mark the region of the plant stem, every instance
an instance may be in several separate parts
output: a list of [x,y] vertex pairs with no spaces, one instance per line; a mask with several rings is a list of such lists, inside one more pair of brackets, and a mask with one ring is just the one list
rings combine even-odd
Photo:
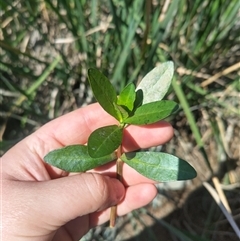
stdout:
[[110,228],[114,228],[115,226],[116,219],[117,213],[116,215],[117,211],[117,205],[111,207],[110,218],[110,222],[109,226]]
[[[120,146],[117,150],[117,156],[118,158],[116,162],[116,178],[121,182],[123,182],[123,178],[122,173],[123,162],[120,158],[120,157],[122,153],[122,147]],[[110,226],[109,224],[110,228],[116,227],[115,226],[117,214],[117,205],[116,205],[112,207],[111,206],[110,221]]]

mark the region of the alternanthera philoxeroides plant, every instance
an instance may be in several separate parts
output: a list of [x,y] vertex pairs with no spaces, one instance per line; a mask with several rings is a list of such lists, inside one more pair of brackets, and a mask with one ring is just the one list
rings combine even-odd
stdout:
[[[123,136],[123,130],[129,125],[148,125],[164,119],[174,113],[178,110],[178,104],[173,101],[167,100],[162,100],[171,85],[174,69],[173,62],[169,61],[162,64],[156,67],[145,76],[137,87],[132,83],[128,84],[118,95],[107,77],[97,70],[92,68],[88,70],[88,79],[95,97],[104,110],[117,120],[118,124],[102,127],[92,132],[88,139],[87,145],[73,145],[54,150],[47,154],[44,158],[45,162],[68,172],[85,172],[114,160],[118,161],[116,173],[119,180],[122,178],[122,164],[125,163],[141,174],[149,178],[158,182],[163,182],[192,179],[196,176],[196,172],[192,166],[187,162],[173,155],[161,152],[141,151],[122,153],[121,147]],[[116,215],[116,206],[111,209],[110,226],[114,226]]]

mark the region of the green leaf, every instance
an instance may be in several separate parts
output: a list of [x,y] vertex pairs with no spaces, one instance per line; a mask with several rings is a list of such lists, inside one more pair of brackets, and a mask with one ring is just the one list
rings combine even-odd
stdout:
[[134,104],[134,110],[135,110],[142,105],[143,99],[143,91],[140,89],[139,88],[136,92],[136,98]]
[[67,146],[63,148],[55,150],[50,152],[44,157],[44,161],[49,164],[66,171],[69,172],[84,172],[107,163],[115,159],[116,159],[116,157],[115,153],[112,153],[108,155],[98,158],[93,158],[88,154],[88,150],[87,146],[83,145],[70,145],[72,146]]
[[133,116],[129,117],[124,120],[124,123],[129,124],[139,125],[148,124],[154,123],[167,117],[175,112],[178,108],[178,104],[172,101],[164,100],[160,101],[158,101],[145,104],[141,106],[134,112]]
[[96,99],[105,111],[107,112],[118,120],[120,121],[122,120],[122,116],[120,111],[116,108],[117,102],[117,95],[114,88],[106,76],[96,69],[90,68],[88,71],[88,78],[94,95]]
[[143,93],[143,104],[161,100],[164,97],[168,90],[170,86],[174,71],[174,65],[172,61],[168,61],[168,62],[163,63],[152,70],[142,79],[140,83],[137,87],[136,90],[142,89]]
[[132,152],[121,155],[122,160],[141,174],[153,180],[160,182],[174,181],[181,180],[186,180],[190,179],[195,178],[197,174],[194,168],[187,162],[175,156],[166,153],[158,152]]
[[91,134],[88,140],[88,149],[89,155],[95,158],[95,157],[99,157],[107,155],[111,153],[117,149],[120,145],[122,141],[123,131],[122,127],[120,127],[116,125],[110,125],[112,126],[108,126],[100,128],[91,133]]
[[121,106],[124,106],[128,108],[128,110],[132,111],[134,106],[134,102],[136,97],[135,87],[133,83],[130,83],[124,88],[118,97],[117,104]]
[[117,107],[118,109],[121,113],[122,117],[122,121],[121,119],[120,123],[123,123],[125,119],[129,116],[130,112],[128,108],[124,106],[116,105],[116,109]]

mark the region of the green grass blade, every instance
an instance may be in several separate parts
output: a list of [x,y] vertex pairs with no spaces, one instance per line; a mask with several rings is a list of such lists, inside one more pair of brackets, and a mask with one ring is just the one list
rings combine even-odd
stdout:
[[[54,61],[46,68],[42,74],[30,87],[26,92],[26,95],[30,95],[37,90],[39,86],[43,83],[52,71],[57,65],[61,59],[59,55],[58,57],[56,57]],[[15,103],[15,106],[19,106],[26,98],[26,96],[21,95],[17,100]]]
[[173,88],[178,98],[186,116],[191,129],[194,137],[198,146],[202,152],[205,159],[205,161],[210,171],[213,173],[213,171],[210,163],[207,156],[201,136],[200,132],[193,115],[191,111],[187,100],[183,91],[181,87],[177,82],[175,77],[174,76],[172,83]]

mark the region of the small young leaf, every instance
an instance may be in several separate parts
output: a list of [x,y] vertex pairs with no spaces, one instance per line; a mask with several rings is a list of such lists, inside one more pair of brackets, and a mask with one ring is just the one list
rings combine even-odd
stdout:
[[135,110],[142,105],[143,99],[143,91],[141,89],[137,89],[139,90],[136,90],[136,96],[134,104],[134,110]]
[[129,124],[139,125],[148,124],[154,123],[167,117],[175,112],[178,108],[178,104],[172,101],[164,100],[160,101],[158,101],[145,104],[141,106],[134,112],[133,116],[129,117],[124,120],[124,123]]
[[126,118],[128,117],[130,112],[128,108],[124,106],[118,105],[116,105],[116,109],[117,107],[118,109],[121,113],[122,117],[122,121],[119,122],[122,123],[123,123]]
[[63,148],[55,150],[50,152],[44,157],[44,161],[49,164],[59,168],[68,172],[84,172],[107,163],[115,159],[116,159],[116,157],[115,153],[112,153],[108,155],[98,158],[93,158],[88,154],[88,150],[87,146],[83,145],[70,145],[72,146],[67,146]]
[[136,97],[135,87],[133,83],[130,83],[124,88],[118,97],[117,104],[121,106],[124,106],[128,108],[128,110],[132,111],[134,106],[134,102]]
[[161,100],[164,97],[168,90],[170,86],[174,71],[174,66],[172,61],[168,61],[168,62],[163,63],[152,70],[142,79],[140,83],[137,87],[136,90],[142,89],[143,93],[143,104]]
[[117,101],[117,95],[114,88],[106,76],[96,69],[90,68],[88,71],[88,78],[94,95],[96,99],[105,111],[107,112],[121,122],[122,118],[121,113],[116,107]]
[[196,172],[194,168],[187,162],[175,156],[166,153],[156,152],[132,152],[121,155],[122,160],[141,174],[150,179],[160,182],[174,181],[181,180],[186,180],[191,179],[196,177]]
[[90,136],[88,140],[88,149],[89,155],[95,158],[95,157],[99,157],[107,155],[111,153],[117,149],[120,145],[122,141],[123,132],[122,128],[116,125],[110,125],[112,126],[108,126],[100,128],[94,131]]

